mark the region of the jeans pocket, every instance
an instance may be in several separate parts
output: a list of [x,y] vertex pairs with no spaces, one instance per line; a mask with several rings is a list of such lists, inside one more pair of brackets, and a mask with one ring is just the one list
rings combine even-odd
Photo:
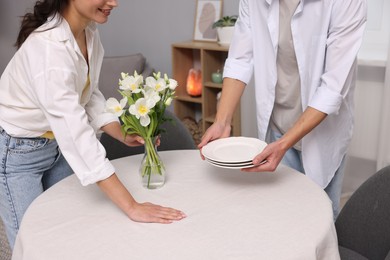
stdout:
[[36,172],[41,172],[49,169],[58,159],[59,154],[57,141],[44,138],[11,138],[8,149],[8,153],[6,163],[7,173],[16,172],[28,172],[32,173]]
[[10,143],[9,148],[9,152],[12,153],[27,153],[42,149],[46,147],[49,143],[52,140],[45,138],[16,138],[12,137]]

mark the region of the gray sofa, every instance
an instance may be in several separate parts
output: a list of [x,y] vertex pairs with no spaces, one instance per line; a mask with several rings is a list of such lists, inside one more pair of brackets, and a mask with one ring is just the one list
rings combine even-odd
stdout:
[[136,69],[138,74],[141,74],[145,77],[152,75],[153,70],[148,64],[145,57],[140,53],[122,56],[108,57],[104,57],[99,80],[99,88],[107,100],[109,97],[114,97],[121,100],[121,96],[118,92],[118,84],[121,72],[128,73],[132,75]]

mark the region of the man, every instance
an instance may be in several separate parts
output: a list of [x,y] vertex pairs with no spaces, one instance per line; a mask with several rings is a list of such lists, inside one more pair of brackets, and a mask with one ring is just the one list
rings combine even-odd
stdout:
[[[252,160],[256,166],[243,171],[274,171],[280,162],[288,165],[304,173],[326,191],[333,203],[334,218],[338,215],[345,155],[352,135],[353,123],[353,98],[357,66],[356,57],[361,44],[366,18],[366,0],[241,0],[239,15],[224,71],[223,91],[218,112],[214,124],[206,131],[199,146],[201,148],[210,141],[229,136],[232,116],[246,85],[254,73],[257,111],[258,133],[260,139],[265,140],[270,144]],[[268,161],[264,164],[259,164],[264,160]]]

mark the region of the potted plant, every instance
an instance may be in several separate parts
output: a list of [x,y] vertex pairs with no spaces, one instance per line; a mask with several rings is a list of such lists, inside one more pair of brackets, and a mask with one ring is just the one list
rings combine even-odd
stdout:
[[231,16],[225,16],[218,20],[213,24],[213,28],[217,28],[217,32],[219,41],[219,44],[224,45],[229,45],[234,31],[234,27],[238,17],[237,15],[233,15]]

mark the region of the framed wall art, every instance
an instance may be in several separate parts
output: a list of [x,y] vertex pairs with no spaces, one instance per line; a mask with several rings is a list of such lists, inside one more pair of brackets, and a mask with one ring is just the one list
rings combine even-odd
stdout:
[[222,10],[223,0],[197,0],[196,7],[194,34],[193,41],[204,41],[217,42],[217,30],[212,28],[213,23],[220,19],[222,14]]

